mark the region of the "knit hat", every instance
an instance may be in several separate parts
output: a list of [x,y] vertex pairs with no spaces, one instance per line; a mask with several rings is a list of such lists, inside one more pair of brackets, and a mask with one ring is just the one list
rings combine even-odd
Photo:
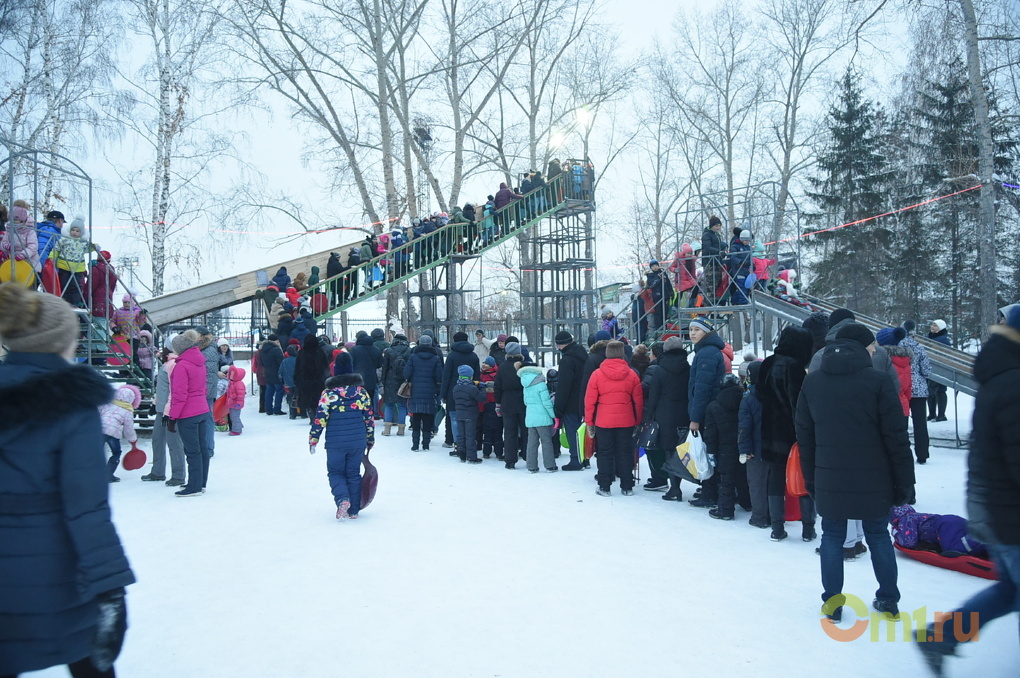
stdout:
[[830,330],[842,321],[847,319],[855,321],[856,317],[854,313],[848,309],[844,308],[840,308],[833,311],[829,317],[828,322],[828,326]]
[[564,330],[557,333],[554,338],[554,343],[557,345],[565,345],[573,342],[573,337],[568,331]]
[[715,331],[714,327],[708,319],[700,317],[691,320],[688,328],[692,328],[696,327],[699,328],[706,333],[711,333]]
[[196,345],[198,338],[193,330],[189,330],[174,337],[171,341],[171,345],[173,352],[179,355]]
[[341,352],[336,357],[333,364],[332,372],[334,376],[354,373],[353,360],[348,352]]
[[940,331],[947,330],[947,324],[945,320],[941,319],[936,319],[931,323]]
[[739,236],[741,240],[747,240],[749,241],[753,239],[752,233],[748,230],[745,229],[740,232]]
[[422,346],[431,346],[433,343],[432,337],[424,333],[419,339],[418,344]]
[[299,352],[299,347],[295,345],[288,345],[286,352],[288,356],[292,356],[296,357]]
[[664,342],[663,347],[664,352],[666,352],[684,348],[683,341],[681,337],[677,336],[670,337]]
[[622,342],[613,340],[609,342],[606,348],[606,359],[612,359],[616,358],[621,359],[625,356],[624,346]]
[[0,285],[0,338],[10,351],[60,354],[73,344],[79,331],[79,324],[76,316],[70,305],[59,297],[29,290],[17,283],[10,282]]
[[608,331],[604,330],[600,330],[595,333],[595,338],[596,342],[601,341],[607,341],[612,339],[612,337]]
[[522,355],[521,349],[521,345],[516,342],[508,342],[505,347],[506,353],[508,355]]
[[765,246],[761,243],[755,243],[753,247],[753,253],[755,256],[760,255],[765,255]]
[[500,334],[496,337],[497,341],[501,341],[505,342],[507,339],[507,335],[505,334]]
[[84,218],[80,216],[76,216],[70,223],[70,228],[77,228],[84,233],[85,227],[85,223]]
[[130,293],[125,293],[122,298],[122,301],[125,302],[129,303],[133,300]]
[[28,212],[26,208],[19,206],[15,206],[11,211],[11,217],[12,221],[19,223],[27,223],[28,219]]
[[99,254],[102,259],[108,262],[110,262],[112,258],[112,256],[110,252],[105,250],[101,250]]
[[278,335],[274,333],[270,333],[267,338],[267,340],[272,341],[277,341],[279,340]]
[[716,225],[720,225],[723,223],[718,216],[712,215],[709,219],[709,226],[710,228]]
[[483,364],[488,365],[492,367],[496,367],[496,361],[494,357],[490,356],[487,356],[482,362]]
[[659,265],[659,261],[656,259],[651,259],[649,263],[650,266]]
[[1005,309],[1004,317],[1008,326],[1016,330],[1020,330],[1020,304],[1012,304]]
[[855,341],[866,347],[868,347],[876,341],[873,333],[864,325],[856,322],[852,322],[845,325],[837,332],[836,339],[846,339]]
[[875,337],[880,346],[889,346],[898,345],[906,336],[906,331],[900,327],[894,328],[886,328],[879,330]]
[[819,340],[824,338],[828,331],[829,327],[829,315],[822,311],[818,311],[808,316],[802,323],[802,327],[810,331],[814,339]]
[[462,378],[472,378],[474,374],[473,368],[469,365],[460,365],[458,368],[458,376]]
[[228,340],[224,338],[221,338],[217,340],[217,346],[229,346],[229,344]]
[[195,326],[193,329],[200,335],[212,335],[212,332],[205,326]]
[[911,319],[907,319],[909,320],[904,321],[902,325],[903,329],[909,334],[913,334],[916,328],[916,321]]
[[456,332],[453,336],[453,342],[463,342],[468,341],[468,337],[467,333],[463,332]]
[[650,349],[651,354],[656,358],[660,358],[665,350],[664,346],[664,342],[660,341],[656,341],[651,344]]

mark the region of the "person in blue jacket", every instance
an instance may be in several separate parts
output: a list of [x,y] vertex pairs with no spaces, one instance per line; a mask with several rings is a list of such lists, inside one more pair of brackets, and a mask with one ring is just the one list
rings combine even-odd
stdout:
[[353,371],[353,362],[348,353],[340,353],[334,364],[336,375],[328,379],[311,426],[309,441],[310,453],[315,454],[318,441],[325,435],[328,476],[336,508],[336,519],[341,520],[357,518],[360,510],[362,477],[361,466],[365,453],[374,446],[374,415],[371,397],[364,388],[361,376]]
[[67,664],[73,676],[114,677],[113,663],[120,651],[127,625],[124,587],[136,582],[112,520],[108,498],[109,474],[105,458],[99,407],[112,401],[113,391],[107,380],[92,368],[68,362],[75,357],[79,324],[72,307],[58,296],[31,291],[15,283],[0,284],[0,342],[9,350],[0,368],[0,632],[0,676],[11,676]]
[[[707,407],[715,399],[720,387],[722,378],[726,371],[724,357],[722,353],[725,344],[709,320],[699,317],[691,321],[688,329],[695,353],[691,367],[688,385],[688,413],[690,421],[689,428],[693,435],[700,435],[700,428],[704,420]],[[688,502],[691,506],[704,508],[713,508],[716,504],[718,477],[717,473],[704,482],[702,496]]]
[[287,272],[286,267],[280,267],[275,275],[272,279],[273,284],[275,284],[280,291],[284,291],[291,286],[291,279]]
[[54,210],[47,213],[44,221],[39,222],[36,226],[38,245],[39,261],[44,263],[49,256],[51,251],[57,243],[60,237],[65,221],[64,215],[59,211]]
[[411,382],[411,393],[407,403],[407,409],[411,416],[412,444],[412,451],[418,451],[420,442],[423,450],[428,450],[434,430],[435,415],[437,410],[443,367],[443,362],[438,349],[434,346],[432,336],[423,333],[404,368],[404,380]]
[[728,261],[728,267],[730,279],[730,300],[732,305],[743,305],[749,303],[747,297],[746,281],[752,270],[752,248],[753,234],[748,230],[741,230],[739,237],[730,246]]

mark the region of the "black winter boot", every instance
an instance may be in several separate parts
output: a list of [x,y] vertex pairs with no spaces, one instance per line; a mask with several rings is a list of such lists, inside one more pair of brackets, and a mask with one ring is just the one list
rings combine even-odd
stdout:
[[662,497],[662,499],[668,501],[675,501],[682,502],[682,492],[680,488],[680,479],[674,476],[669,477],[670,488]]
[[816,520],[814,502],[809,496],[804,496],[799,498],[799,502],[801,511],[802,531],[802,541],[809,542],[817,538],[815,527]]
[[770,537],[772,541],[781,541],[787,538],[787,534],[785,530],[785,523],[784,519],[785,511],[785,497],[768,495],[768,499],[769,511],[772,522],[772,532]]

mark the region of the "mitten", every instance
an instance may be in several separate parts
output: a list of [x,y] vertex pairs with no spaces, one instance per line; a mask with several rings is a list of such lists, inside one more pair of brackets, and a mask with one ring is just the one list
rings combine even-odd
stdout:
[[316,444],[310,444],[309,446],[309,450],[310,454],[314,455],[316,452]]
[[161,423],[163,427],[168,428],[171,421],[169,416],[167,415],[163,415],[161,419]]
[[121,650],[127,626],[125,592],[123,587],[105,592],[97,597],[98,609],[98,615],[92,650],[90,656],[92,664],[100,672],[107,672],[115,661]]
[[739,462],[742,464],[746,464],[749,457],[749,455],[745,454],[740,454],[739,457]]
[[559,430],[561,425],[561,420],[557,417],[555,418],[554,419],[554,427],[553,425],[554,430]]

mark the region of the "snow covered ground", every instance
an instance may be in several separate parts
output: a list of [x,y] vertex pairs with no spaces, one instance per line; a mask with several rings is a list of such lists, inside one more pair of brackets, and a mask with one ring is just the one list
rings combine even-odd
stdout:
[[[743,512],[730,524],[710,519],[706,511],[659,500],[662,494],[639,491],[632,497],[597,498],[592,472],[529,475],[521,463],[512,473],[494,459],[477,466],[461,464],[438,445],[423,453],[410,453],[410,437],[380,437],[371,457],[381,473],[377,498],[358,521],[337,523],[326,477],[324,453],[307,454],[307,423],[257,414],[257,403],[249,399],[244,436],[217,435],[207,495],[181,500],[162,484],[138,481],[149,469],[118,473],[124,481],[111,487],[114,517],[138,580],[128,595],[130,627],[117,673],[129,677],[493,676],[497,677],[689,675],[794,676],[926,675],[917,651],[897,633],[897,640],[835,642],[821,631],[817,543],[802,543],[797,524],[786,542],[770,543],[767,531],[750,527]],[[989,582],[899,558],[901,610],[947,611]],[[1015,617],[994,622],[949,668],[949,676],[1016,676],[1020,660]],[[918,510],[946,513],[964,511],[965,450],[939,448],[918,472]],[[870,603],[876,584],[867,558],[846,565],[846,590]],[[56,667],[32,676],[67,676]]]

